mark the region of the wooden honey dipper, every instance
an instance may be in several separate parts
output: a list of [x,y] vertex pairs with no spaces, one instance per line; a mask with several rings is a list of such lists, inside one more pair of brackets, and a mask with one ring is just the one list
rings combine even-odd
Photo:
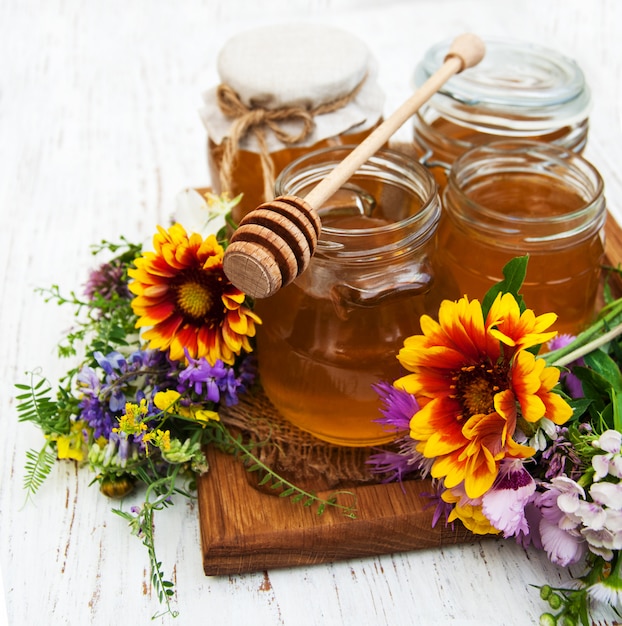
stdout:
[[239,289],[253,298],[269,297],[291,282],[306,269],[315,250],[321,229],[321,222],[316,209],[323,205],[356,171],[364,163],[381,148],[396,131],[452,76],[479,63],[484,56],[485,46],[481,39],[475,35],[467,33],[459,36],[453,41],[442,66],[389,117],[379,126],[302,199],[296,196],[280,196],[271,201],[262,204],[244,217],[231,238],[223,259],[223,269],[229,280]]

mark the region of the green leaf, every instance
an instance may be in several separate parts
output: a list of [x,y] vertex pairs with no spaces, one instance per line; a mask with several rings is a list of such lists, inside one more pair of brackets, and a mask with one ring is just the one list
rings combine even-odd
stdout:
[[607,354],[601,350],[595,350],[584,357],[585,365],[606,380],[609,386],[622,391],[622,376],[619,367],[613,359]]
[[583,398],[573,399],[566,400],[573,410],[572,420],[575,420],[581,417],[588,409],[593,402],[593,399],[581,397]]
[[504,279],[489,289],[482,301],[482,309],[485,318],[494,301],[499,293],[510,293],[514,295],[522,311],[525,307],[523,299],[518,293],[522,286],[526,275],[528,260],[528,255],[520,257],[516,257],[509,261],[503,268]]
[[24,488],[27,495],[27,499],[35,495],[49,474],[56,460],[56,456],[52,451],[50,442],[46,441],[41,451],[29,450],[26,453],[27,460],[25,466]]
[[622,432],[622,392],[618,389],[612,389],[610,393],[612,402],[613,414],[613,421],[612,425],[613,429]]

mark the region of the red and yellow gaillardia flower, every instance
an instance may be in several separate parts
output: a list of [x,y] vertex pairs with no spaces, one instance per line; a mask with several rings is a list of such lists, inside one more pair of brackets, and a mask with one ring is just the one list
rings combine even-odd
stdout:
[[410,436],[417,442],[417,451],[433,461],[431,477],[443,480],[445,489],[459,488],[473,502],[484,495],[492,486],[498,474],[500,462],[506,458],[527,458],[535,455],[535,450],[514,440],[518,418],[534,423],[545,417],[560,425],[570,418],[573,410],[553,389],[559,378],[559,369],[547,365],[527,350],[552,338],[556,332],[545,332],[557,318],[554,314],[536,316],[529,308],[521,313],[518,302],[511,293],[498,294],[485,319],[480,302],[465,297],[456,302],[445,301],[441,304],[438,322],[427,316],[421,318],[421,334],[407,339],[397,358],[410,373],[395,382],[395,386],[413,394],[421,408],[410,420]]
[[153,241],[154,251],[146,252],[135,260],[135,267],[128,272],[132,280],[129,289],[136,296],[132,301],[133,312],[138,316],[137,328],[150,327],[143,334],[151,349],[169,350],[170,359],[185,360],[185,349],[191,358],[205,357],[212,365],[219,359],[230,365],[241,351],[253,351],[248,338],[255,336],[255,325],[262,322],[244,303],[246,296],[227,279],[222,266],[224,250],[213,234],[204,239],[195,233],[189,236],[180,224],[175,224],[166,230],[159,226]]

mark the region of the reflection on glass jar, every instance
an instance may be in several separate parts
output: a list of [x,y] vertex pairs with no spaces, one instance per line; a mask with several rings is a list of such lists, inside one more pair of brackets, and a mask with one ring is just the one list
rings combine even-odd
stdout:
[[[591,107],[590,93],[581,69],[574,61],[550,49],[521,42],[486,40],[486,54],[481,63],[451,78],[414,117],[414,137],[415,149],[422,162],[428,166],[443,188],[451,164],[463,153],[477,146],[503,139],[529,139],[557,145],[580,154],[586,144],[588,131],[588,114]],[[431,48],[417,67],[415,73],[415,82],[418,87],[441,65],[451,42],[443,42]]]
[[536,142],[516,140],[492,143],[467,152],[454,163],[447,186],[442,196],[444,216],[438,232],[442,266],[439,270],[453,275],[461,294],[480,299],[491,286],[503,278],[502,267],[513,257],[529,254],[527,276],[522,290],[527,306],[537,313],[554,312],[559,316],[555,328],[560,332],[576,333],[593,318],[604,251],[604,228],[606,206],[602,179],[596,169],[583,158],[562,148]]
[[[382,380],[393,380],[402,374],[396,355],[406,337],[419,332],[419,319],[422,314],[436,309],[444,294],[435,271],[435,236],[440,210],[436,184],[424,167],[402,155],[388,150],[381,150],[357,171],[351,178],[320,210],[322,231],[318,247],[307,271],[273,297],[256,301],[256,309],[263,321],[257,337],[260,378],[267,395],[285,417],[304,430],[332,443],[355,446],[376,444],[391,440],[394,436],[375,423],[380,407],[373,385]],[[317,151],[286,167],[277,181],[276,195],[294,195],[302,197],[348,155],[350,148]]]

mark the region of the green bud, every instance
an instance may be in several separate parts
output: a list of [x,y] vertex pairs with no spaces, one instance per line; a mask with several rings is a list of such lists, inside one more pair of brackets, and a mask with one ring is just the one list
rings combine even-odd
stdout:
[[562,604],[562,599],[560,595],[558,594],[551,594],[549,598],[548,599],[549,605],[550,605],[552,609],[556,610],[560,608]]
[[552,589],[550,585],[543,585],[540,589],[540,595],[541,599],[546,601],[552,593]]
[[556,626],[556,619],[552,614],[548,613],[545,613],[540,616],[539,625],[540,626]]

